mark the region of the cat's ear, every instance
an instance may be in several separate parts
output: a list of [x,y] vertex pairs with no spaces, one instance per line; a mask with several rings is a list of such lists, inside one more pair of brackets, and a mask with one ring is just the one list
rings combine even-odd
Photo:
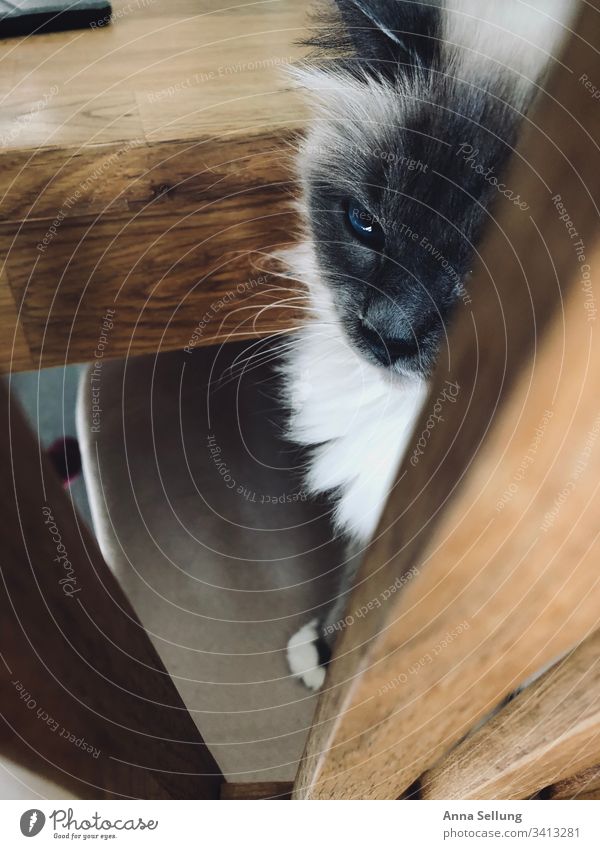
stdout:
[[397,74],[403,70],[418,67],[431,67],[440,48],[441,38],[441,7],[435,0],[427,5],[411,0],[335,0],[343,28],[343,35],[339,35],[339,47],[351,48],[356,61],[386,76]]

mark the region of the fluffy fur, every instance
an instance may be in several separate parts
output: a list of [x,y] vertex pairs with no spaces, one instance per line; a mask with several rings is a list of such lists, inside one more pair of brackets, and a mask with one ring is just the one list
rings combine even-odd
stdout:
[[[292,440],[312,449],[306,484],[313,493],[332,493],[337,528],[361,546],[372,536],[426,394],[428,376],[445,351],[446,326],[472,266],[480,233],[491,214],[498,188],[465,162],[460,146],[476,151],[477,165],[500,179],[525,115],[572,12],[572,0],[337,0],[335,8],[322,15],[309,42],[318,50],[313,61],[293,73],[309,93],[314,115],[297,157],[302,190],[303,243],[286,257],[291,274],[305,284],[310,299],[309,320],[296,338],[284,364]],[[385,247],[379,251],[358,242],[347,223],[348,204],[368,209],[385,234]],[[322,622],[311,624],[289,642],[291,671],[312,687],[315,675],[293,654],[299,645],[306,655],[306,635],[324,638],[323,622],[335,619],[335,609]],[[338,609],[343,605],[352,575],[349,569],[338,595]],[[382,365],[381,349],[405,352]]]

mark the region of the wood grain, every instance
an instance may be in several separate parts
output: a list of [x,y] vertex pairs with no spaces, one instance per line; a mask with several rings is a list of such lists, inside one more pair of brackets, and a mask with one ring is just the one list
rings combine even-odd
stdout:
[[558,799],[581,799],[600,798],[600,766],[593,766],[581,772],[562,780],[547,788],[544,794],[545,798]]
[[[510,204],[499,204],[481,247],[481,257],[469,290],[472,302],[458,313],[414,438],[427,434],[422,457],[410,450],[366,557],[347,611],[370,611],[341,632],[296,783],[296,798],[396,798],[530,673],[584,638],[599,625],[600,596],[596,564],[600,556],[595,508],[600,470],[600,451],[594,448],[599,413],[600,343],[594,329],[599,251],[597,198],[600,194],[595,138],[600,137],[600,115],[578,81],[583,72],[599,77],[600,22],[597,2],[585,5],[563,57],[528,125],[506,181],[530,204],[527,216]],[[553,199],[557,192],[577,224],[593,276],[591,298],[583,289],[581,264]],[[444,421],[431,428],[428,418],[440,398]],[[447,399],[449,385],[458,393],[453,403]]]
[[571,654],[523,691],[480,729],[457,747],[438,765],[421,778],[421,799],[525,799],[581,770],[591,768],[600,761],[600,632],[596,632]]
[[298,123],[302,116],[297,97],[291,95],[282,67],[304,53],[297,43],[305,32],[308,3],[295,0],[263,0],[245,5],[216,0],[203,0],[202,5],[190,0],[114,0],[111,26],[2,41],[0,48],[0,67],[6,86],[0,110],[2,148],[24,151],[40,148],[76,148],[116,140],[144,139],[157,141],[205,137],[238,130],[246,135],[249,127],[271,129]]
[[6,274],[0,270],[0,361],[5,363],[7,370],[26,370],[33,367],[33,362],[22,324],[19,319],[13,294],[9,286]]
[[287,800],[291,797],[292,786],[292,782],[257,782],[241,783],[224,782],[221,787],[221,800],[264,800],[268,799]]
[[[7,255],[6,271],[36,365],[45,366],[93,359],[105,309],[115,309],[114,327],[105,354],[109,357],[186,347],[200,322],[204,329],[193,344],[208,344],[230,338],[270,333],[298,324],[297,295],[269,273],[271,254],[289,242],[294,223],[282,170],[275,165],[283,157],[274,137],[256,142],[237,142],[225,149],[218,144],[200,147],[177,143],[148,151],[141,166],[130,151],[112,147],[110,153],[81,153],[72,169],[87,189],[75,200],[79,210],[73,217],[65,199],[51,222],[47,216],[69,187],[60,177],[44,188],[44,175],[55,167],[55,153],[43,153],[41,167],[32,169],[33,212],[13,236],[11,222],[0,226],[0,241]],[[118,164],[110,186],[89,179],[108,161]],[[110,205],[110,214],[101,211]]]
[[[0,170],[0,254],[11,297],[21,310],[20,333],[27,338],[35,365],[48,366],[91,360],[103,314],[108,305],[119,313],[107,357],[186,347],[196,323],[207,317],[200,345],[238,333],[242,339],[295,326],[298,317],[288,304],[267,310],[285,295],[276,279],[253,285],[273,251],[292,240],[297,225],[291,206],[290,153],[305,120],[298,94],[291,89],[282,68],[303,54],[296,43],[304,33],[306,4],[284,0],[233,7],[222,0],[211,0],[200,8],[192,0],[169,3],[164,0],[116,1],[111,26],[4,41],[0,47],[0,73],[11,82],[0,106],[2,166]],[[12,364],[1,346],[0,370],[8,371]],[[25,359],[13,358],[12,369],[29,366]],[[215,303],[226,293],[229,298],[210,315]]]
[[0,527],[2,583],[0,587],[0,675],[3,693],[0,729],[0,750],[2,754],[47,777],[83,798],[219,798],[222,776],[149,639],[112,573],[103,561],[93,538],[78,518],[58,479],[41,454],[21,415],[2,382],[0,386],[0,462],[4,483],[0,495],[1,522]]

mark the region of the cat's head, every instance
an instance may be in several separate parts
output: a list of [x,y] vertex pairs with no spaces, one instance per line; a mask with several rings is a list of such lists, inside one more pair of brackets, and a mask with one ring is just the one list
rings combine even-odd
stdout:
[[[303,215],[320,286],[325,286],[337,321],[349,343],[369,361],[398,373],[428,375],[445,340],[448,319],[457,300],[467,298],[464,285],[476,257],[476,241],[499,192],[511,193],[526,215],[527,200],[518,196],[518,188],[504,185],[502,171],[512,148],[522,113],[534,87],[527,73],[514,69],[511,55],[522,47],[514,34],[500,34],[496,45],[480,21],[472,27],[447,7],[451,0],[423,3],[412,0],[336,0],[333,17],[317,25],[311,43],[320,49],[320,57],[297,74],[315,106],[299,159],[303,190]],[[485,30],[484,58],[478,41]]]

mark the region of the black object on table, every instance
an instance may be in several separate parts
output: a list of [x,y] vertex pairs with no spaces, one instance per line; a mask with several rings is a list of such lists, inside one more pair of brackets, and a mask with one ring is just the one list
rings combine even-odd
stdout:
[[0,0],[0,38],[91,27],[100,28],[109,24],[111,19],[111,6],[108,0],[60,0],[16,0],[12,2]]

